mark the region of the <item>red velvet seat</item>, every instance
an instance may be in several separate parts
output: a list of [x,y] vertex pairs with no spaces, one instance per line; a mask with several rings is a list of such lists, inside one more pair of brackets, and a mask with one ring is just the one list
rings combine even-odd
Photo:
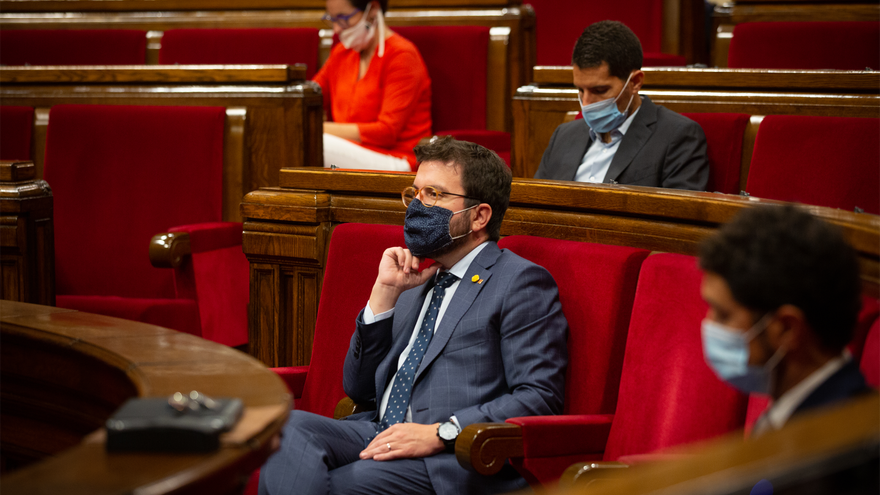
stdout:
[[[47,139],[44,177],[53,189],[57,306],[147,322],[199,335],[227,345],[240,345],[247,342],[246,314],[248,263],[241,250],[241,224],[221,222],[224,107],[191,107],[59,105],[51,109]],[[152,235],[174,228],[191,232],[192,261],[176,272],[151,267],[148,251]],[[196,284],[195,275],[210,271],[214,279]],[[224,293],[231,285],[238,294]],[[226,303],[237,299],[241,304]]]
[[643,66],[684,66],[686,62],[683,56],[662,53],[663,7],[663,0],[638,0],[618,3],[597,1],[563,2],[556,0],[526,0],[535,9],[536,21],[536,53],[537,65],[571,65],[572,50],[578,38],[586,27],[601,20],[614,20],[622,22],[632,29],[641,42],[644,54]]
[[873,323],[867,338],[865,348],[860,361],[860,368],[868,384],[875,389],[880,387],[880,318]]
[[34,111],[33,107],[11,106],[0,106],[0,160],[31,160],[31,140],[34,117]]
[[874,21],[858,22],[772,22],[742,23],[735,26],[728,53],[728,67],[733,68],[778,69],[818,69],[865,70],[867,66],[874,70],[880,70],[880,22]]
[[699,293],[701,277],[694,257],[666,253],[649,256],[642,265],[635,296],[623,364],[616,410],[613,415],[589,415],[543,418],[513,418],[507,422],[522,426],[525,458],[567,454],[571,462],[597,460],[615,461],[628,456],[649,453],[663,448],[713,437],[741,427],[745,418],[747,398],[719,380],[704,361],[700,333],[700,323],[707,311]]
[[146,31],[115,29],[98,29],[94,30],[0,30],[0,64],[5,65],[141,65],[146,63]]
[[165,31],[159,55],[159,64],[287,64],[304,63],[307,67],[306,79],[311,79],[317,71],[319,46],[320,42],[318,28],[277,28],[247,29],[240,29],[173,29]]
[[489,34],[489,26],[394,26],[393,30],[413,43],[418,49],[427,67],[432,83],[432,111],[433,133],[440,135],[452,135],[457,139],[475,142],[495,151],[509,164],[511,145],[510,134],[506,132],[486,130],[487,92],[487,69]]
[[746,190],[751,196],[851,210],[857,207],[868,213],[880,215],[880,119],[870,118],[787,116],[774,115],[765,117],[758,130],[750,167]]
[[751,117],[747,114],[725,113],[684,113],[683,115],[697,122],[704,131],[707,142],[707,152],[710,169],[707,191],[729,194],[740,194],[740,175],[742,156],[743,135]]
[[[564,415],[609,414],[614,412],[618,398],[617,393],[631,313],[640,267],[647,256],[647,251],[633,248],[526,236],[511,236],[502,239],[498,245],[546,268],[559,285],[561,303],[569,325],[568,347],[569,365],[567,369],[564,410]],[[563,450],[534,452],[527,450],[526,457],[512,460],[517,468],[531,484],[546,483],[557,478],[568,465],[580,459]],[[556,417],[535,417],[522,420],[541,426],[580,416],[560,416]],[[555,437],[551,426],[540,433]]]

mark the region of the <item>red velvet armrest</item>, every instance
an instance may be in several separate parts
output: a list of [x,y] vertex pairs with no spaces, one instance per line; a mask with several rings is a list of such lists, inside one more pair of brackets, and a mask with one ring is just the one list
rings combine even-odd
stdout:
[[308,374],[309,366],[298,366],[294,367],[285,367],[269,368],[281,377],[293,395],[295,399],[301,398],[307,374]]
[[521,429],[523,441],[523,453],[525,457],[551,457],[584,454],[600,454],[604,452],[611,426],[613,415],[562,415],[558,416],[539,416],[514,418],[508,419],[507,423],[518,425]]

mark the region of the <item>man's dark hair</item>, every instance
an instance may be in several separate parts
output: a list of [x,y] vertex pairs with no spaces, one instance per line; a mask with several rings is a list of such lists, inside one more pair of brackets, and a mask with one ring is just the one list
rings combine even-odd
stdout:
[[726,281],[735,300],[760,316],[787,304],[794,305],[804,312],[807,322],[827,348],[838,351],[848,344],[852,337],[861,305],[859,269],[856,252],[844,239],[839,229],[792,205],[747,208],[700,246],[700,267],[705,271],[715,273]]
[[[366,11],[366,6],[374,0],[349,0],[350,4],[354,7],[362,11]],[[387,12],[388,0],[377,0],[381,7],[382,13]]]
[[418,162],[437,161],[447,164],[453,164],[461,174],[461,181],[466,195],[478,200],[465,199],[467,208],[481,202],[490,205],[492,209],[492,216],[487,226],[487,232],[491,240],[496,241],[500,239],[500,226],[509,203],[512,179],[512,173],[504,161],[493,151],[474,143],[456,140],[450,136],[432,139],[428,144],[416,146],[414,150]]
[[643,58],[642,48],[638,38],[628,27],[618,21],[601,21],[588,26],[580,36],[575,45],[572,56],[572,63],[580,69],[597,68],[604,62],[608,63],[610,75],[625,81],[632,71],[641,69]]

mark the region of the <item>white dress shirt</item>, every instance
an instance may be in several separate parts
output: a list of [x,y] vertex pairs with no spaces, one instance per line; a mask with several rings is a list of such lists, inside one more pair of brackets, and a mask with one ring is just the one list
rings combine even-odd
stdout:
[[[435,333],[454,294],[473,261],[476,257],[488,243],[488,241],[479,245],[450,268],[449,272],[456,276],[457,280],[446,289],[438,314],[434,329]],[[416,339],[429,305],[433,292],[433,287],[425,297],[422,308],[407,345],[399,357],[397,370],[403,365],[411,350]],[[374,316],[368,301],[363,314],[363,320],[366,325],[391,317],[394,312],[394,308]],[[383,418],[394,382],[393,378],[386,388],[381,400],[379,410],[379,419]],[[405,421],[412,422],[411,408],[408,406]],[[453,416],[452,420],[460,427]]]

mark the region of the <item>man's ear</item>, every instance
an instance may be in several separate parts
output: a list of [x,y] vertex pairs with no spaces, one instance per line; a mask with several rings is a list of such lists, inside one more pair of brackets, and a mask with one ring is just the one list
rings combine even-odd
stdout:
[[639,70],[636,70],[631,77],[630,81],[633,86],[634,92],[638,92],[641,88],[643,84],[645,75],[643,71]]
[[471,223],[471,229],[475,232],[485,230],[492,216],[492,210],[491,206],[485,203],[482,203],[473,209],[476,212]]
[[775,315],[775,322],[768,328],[769,336],[776,347],[784,345],[790,350],[798,349],[806,345],[812,345],[813,341],[815,337],[812,330],[807,322],[804,312],[796,306],[790,304],[786,304],[778,308]]

